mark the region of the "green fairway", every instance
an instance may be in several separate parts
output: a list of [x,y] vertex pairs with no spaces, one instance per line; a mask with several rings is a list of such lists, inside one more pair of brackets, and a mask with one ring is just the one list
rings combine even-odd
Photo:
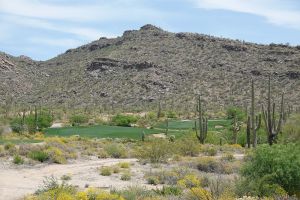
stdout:
[[[193,129],[195,126],[195,121],[193,120],[170,120],[168,124],[170,130],[171,129],[175,129],[179,130],[186,129]],[[209,120],[208,123],[208,129],[209,131],[213,131],[216,130],[215,126],[221,126],[225,128],[230,126],[231,124],[231,120],[223,119],[221,120]],[[155,128],[159,128],[164,129],[166,128],[166,122],[161,122],[163,123],[159,123]]]
[[[165,131],[166,125],[165,121],[155,126],[154,129],[138,128],[131,127],[111,126],[100,125],[92,126],[75,127],[53,128],[49,128],[44,131],[46,137],[58,136],[67,137],[74,135],[80,135],[81,137],[96,138],[123,138],[140,139],[143,130],[145,134],[151,134],[164,133]],[[194,129],[194,120],[170,120],[169,123],[169,130],[168,135],[174,135],[177,137],[181,136],[185,132],[190,129]],[[231,120],[212,120],[208,122],[208,127],[210,131],[216,130],[214,126],[221,126],[225,128],[230,126]]]
[[[46,137],[57,136],[68,137],[74,135],[80,135],[81,137],[96,138],[123,138],[140,139],[143,131],[146,133],[144,134],[150,134],[161,133],[164,131],[155,129],[137,128],[130,127],[112,126],[96,125],[98,126],[76,127],[52,128],[47,129],[44,131]],[[170,134],[177,135],[181,133],[177,131],[171,131]]]

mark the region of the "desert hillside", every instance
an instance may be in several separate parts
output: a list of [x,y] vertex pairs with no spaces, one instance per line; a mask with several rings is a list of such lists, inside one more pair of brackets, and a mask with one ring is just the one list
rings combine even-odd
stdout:
[[28,104],[61,105],[73,107],[97,106],[127,108],[137,107],[142,108],[157,105],[158,99],[161,99],[164,105],[175,108],[188,109],[193,109],[192,104],[197,93],[201,93],[207,104],[208,109],[225,106],[230,104],[243,105],[248,104],[251,77],[255,78],[256,96],[259,104],[263,99],[267,86],[267,75],[272,74],[274,93],[279,98],[280,91],[285,91],[288,102],[294,105],[299,105],[300,93],[300,46],[292,47],[280,44],[261,45],[242,41],[232,40],[194,33],[174,33],[168,32],[152,25],[146,25],[137,30],[125,31],[121,37],[113,38],[102,38],[74,49],[69,49],[65,53],[46,61],[38,62],[24,56],[14,57],[4,53],[0,53],[0,79],[1,83],[0,98],[3,102],[9,98],[15,102]]

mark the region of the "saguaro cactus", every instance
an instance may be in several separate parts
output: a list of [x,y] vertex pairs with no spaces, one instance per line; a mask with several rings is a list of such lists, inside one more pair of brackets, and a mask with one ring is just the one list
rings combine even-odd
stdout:
[[238,121],[236,117],[237,116],[234,116],[232,124],[233,138],[233,143],[236,144],[237,144],[237,135],[239,131],[241,126],[241,122]]
[[166,121],[166,130],[165,135],[168,135],[169,125],[169,120],[167,116],[165,123]]
[[[260,129],[261,125],[261,114],[255,116],[255,99],[254,86],[254,82],[252,78],[251,83],[251,110],[250,117],[248,117],[247,126],[247,131],[248,129],[249,127],[250,135],[248,135],[248,131],[247,134],[247,138],[249,137],[249,141],[247,140],[248,146],[250,149],[250,145],[249,144],[251,139],[251,132],[252,134],[252,143],[253,147],[256,147],[257,145],[257,131]],[[249,121],[250,119],[250,123]]]
[[279,119],[276,123],[275,110],[275,102],[271,107],[271,78],[269,75],[268,88],[267,108],[267,110],[266,111],[263,104],[262,106],[262,110],[264,122],[266,127],[266,131],[268,135],[268,141],[269,145],[272,145],[274,142],[279,132],[280,134],[283,118],[284,109],[283,105],[284,97],[284,93],[282,93],[281,100],[281,106],[279,115]]
[[198,103],[196,107],[196,110],[198,114],[199,131],[199,135],[197,129],[197,120],[195,120],[195,127],[196,135],[200,143],[204,144],[204,142],[206,138],[207,134],[208,126],[207,127],[208,122],[207,118],[204,117],[204,114],[201,103],[201,99],[200,94],[198,98]]
[[36,104],[34,108],[35,109],[34,116],[34,120],[35,130],[37,133],[38,129],[38,113]]
[[159,119],[162,115],[161,101],[161,97],[159,97],[158,104],[157,118]]
[[247,136],[246,134],[247,138],[246,136],[247,142],[247,147],[250,148],[251,148],[251,140],[250,142],[251,134],[251,120],[249,115],[247,121],[247,127],[246,132]]

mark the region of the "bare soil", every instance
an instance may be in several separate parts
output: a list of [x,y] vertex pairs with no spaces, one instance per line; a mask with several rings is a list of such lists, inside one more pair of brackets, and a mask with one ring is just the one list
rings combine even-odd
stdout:
[[[26,195],[33,193],[43,184],[45,177],[53,176],[59,179],[64,175],[71,175],[71,180],[67,182],[80,188],[83,188],[87,186],[107,189],[112,188],[122,188],[139,185],[139,186],[152,187],[147,185],[143,178],[144,174],[143,172],[148,166],[141,165],[134,159],[93,159],[91,160],[77,160],[70,164],[42,164],[34,166],[16,166],[8,163],[0,161],[0,200],[14,200],[21,199]],[[120,180],[120,174],[113,174],[110,176],[100,176],[98,168],[102,166],[108,166],[116,164],[120,162],[130,162],[133,166],[131,167],[132,177],[130,181],[124,181]]]

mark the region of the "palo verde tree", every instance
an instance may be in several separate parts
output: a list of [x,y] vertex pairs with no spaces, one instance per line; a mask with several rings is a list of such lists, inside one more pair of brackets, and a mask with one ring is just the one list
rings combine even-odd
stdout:
[[[204,144],[207,134],[208,128],[208,121],[206,117],[204,117],[204,113],[201,102],[201,97],[199,94],[198,98],[198,102],[196,108],[196,112],[198,116],[198,121],[199,127],[197,128],[197,120],[195,120],[195,127],[196,135],[201,144]],[[196,129],[199,129],[199,133],[198,134],[198,130]]]
[[263,104],[262,107],[263,119],[265,124],[266,130],[268,137],[268,141],[269,145],[272,145],[276,139],[277,136],[281,131],[283,121],[284,107],[284,93],[282,93],[281,97],[280,110],[278,122],[276,119],[276,106],[274,101],[272,105],[271,104],[271,77],[269,74],[268,89],[267,106],[266,111]]

